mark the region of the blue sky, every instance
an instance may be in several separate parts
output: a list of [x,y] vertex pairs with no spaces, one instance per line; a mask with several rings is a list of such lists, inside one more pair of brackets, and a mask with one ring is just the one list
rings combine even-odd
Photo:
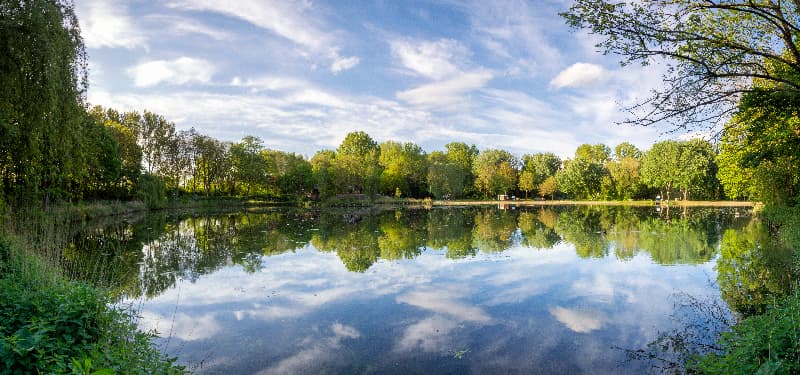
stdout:
[[364,130],[379,142],[390,140],[417,143],[427,151],[442,150],[447,142],[460,141],[486,148],[500,148],[516,153],[553,152],[563,157],[571,156],[579,144],[603,142],[611,147],[627,140],[646,150],[653,142],[675,136],[661,133],[670,129],[614,125],[626,116],[621,106],[634,104],[660,83],[660,68],[620,67],[617,58],[596,52],[594,36],[569,29],[557,13],[568,8],[570,1],[364,1],[177,0],[147,1],[78,0],[76,6],[90,60],[89,102],[125,111],[146,109],[163,115],[183,130],[191,127],[222,140],[235,141],[248,134],[260,137],[267,147],[312,156],[318,149],[334,149],[349,131]]

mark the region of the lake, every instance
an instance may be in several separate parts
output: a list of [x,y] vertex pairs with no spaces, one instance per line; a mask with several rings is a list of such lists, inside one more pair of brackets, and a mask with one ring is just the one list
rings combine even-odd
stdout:
[[[762,223],[745,208],[699,208],[658,210],[654,207],[481,207],[394,209],[272,209],[211,215],[171,216],[163,213],[97,226],[77,234],[65,257],[75,273],[104,279],[121,300],[132,304],[141,316],[140,327],[158,331],[160,347],[198,374],[374,373],[455,373],[636,374],[662,371],[701,345],[713,343],[716,334],[741,314],[756,312],[792,282],[791,250],[774,241]],[[673,343],[682,336],[688,342],[661,350],[651,343]]]

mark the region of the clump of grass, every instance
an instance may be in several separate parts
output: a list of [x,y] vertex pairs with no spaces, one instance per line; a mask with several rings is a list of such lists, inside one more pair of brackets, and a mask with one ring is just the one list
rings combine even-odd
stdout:
[[184,373],[184,369],[159,352],[151,340],[154,335],[138,331],[134,312],[113,305],[109,293],[93,285],[68,280],[60,267],[61,254],[72,229],[76,227],[69,215],[60,213],[51,214],[38,210],[29,210],[11,220],[6,219],[0,235],[0,374],[56,373],[91,374],[173,374]]

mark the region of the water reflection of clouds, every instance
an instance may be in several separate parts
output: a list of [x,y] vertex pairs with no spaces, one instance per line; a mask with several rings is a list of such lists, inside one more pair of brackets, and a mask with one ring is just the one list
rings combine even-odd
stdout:
[[[319,253],[309,246],[294,253],[262,258],[261,270],[250,275],[238,267],[228,267],[191,283],[185,282],[145,304],[143,321],[155,320],[160,332],[165,333],[164,324],[170,324],[178,301],[178,309],[172,329],[174,337],[187,342],[221,340],[232,321],[243,323],[269,325],[284,319],[296,321],[315,314],[322,314],[331,306],[362,301],[370,303],[388,295],[393,303],[417,308],[423,315],[396,322],[398,328],[390,346],[392,353],[411,355],[418,350],[445,355],[467,340],[461,328],[473,332],[489,325],[504,333],[484,337],[479,344],[485,353],[471,352],[471,356],[485,363],[476,367],[480,372],[491,370],[490,363],[512,368],[550,360],[552,351],[564,351],[564,329],[582,335],[603,331],[600,337],[586,336],[579,346],[568,344],[570,365],[579,370],[591,372],[600,352],[609,348],[611,342],[634,347],[654,338],[654,329],[673,309],[668,299],[676,285],[695,285],[702,274],[692,267],[673,267],[671,274],[642,255],[620,262],[613,258],[580,260],[571,245],[559,244],[553,249],[542,251],[517,246],[499,254],[484,254],[456,261],[446,259],[442,251],[427,251],[413,260],[379,261],[364,273],[349,273],[335,253]],[[322,332],[313,333],[264,365],[264,373],[306,372],[308,364],[334,360],[334,353],[346,345],[345,340],[362,340],[388,332],[365,332],[357,326],[334,323]],[[239,361],[259,355],[242,347]],[[532,314],[526,326],[519,319],[522,314]],[[700,286],[686,292],[707,291]],[[213,363],[227,363],[218,357]],[[522,305],[526,311],[516,311]]]
[[573,331],[579,333],[587,333],[601,328],[606,320],[601,312],[593,311],[579,311],[558,306],[549,309],[549,312],[560,322]]
[[452,290],[417,290],[398,296],[396,300],[400,303],[404,303],[440,314],[446,315],[460,321],[466,321],[480,323],[488,323],[491,319],[483,309],[460,302],[458,299],[463,297],[464,293],[459,294]]

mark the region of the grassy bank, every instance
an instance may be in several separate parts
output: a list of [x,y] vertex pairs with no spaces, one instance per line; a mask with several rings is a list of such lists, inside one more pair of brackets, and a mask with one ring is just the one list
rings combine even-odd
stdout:
[[107,291],[92,285],[67,280],[58,263],[71,227],[82,225],[83,220],[108,216],[131,214],[145,209],[141,203],[102,202],[78,205],[52,207],[48,210],[29,209],[13,214],[5,213],[0,234],[0,360],[0,373],[7,374],[171,374],[184,373],[184,369],[159,352],[152,342],[153,335],[137,331],[135,312],[113,304]]
[[[718,344],[721,350],[695,359],[689,366],[697,372],[707,374],[800,374],[800,292],[796,283],[793,291],[789,291],[788,296],[776,299],[774,304],[763,314],[746,317],[735,325],[730,332],[724,333]],[[794,266],[800,268],[800,208],[794,207],[765,208],[761,214],[769,224],[773,235],[779,236],[783,242],[794,248],[795,252]]]

